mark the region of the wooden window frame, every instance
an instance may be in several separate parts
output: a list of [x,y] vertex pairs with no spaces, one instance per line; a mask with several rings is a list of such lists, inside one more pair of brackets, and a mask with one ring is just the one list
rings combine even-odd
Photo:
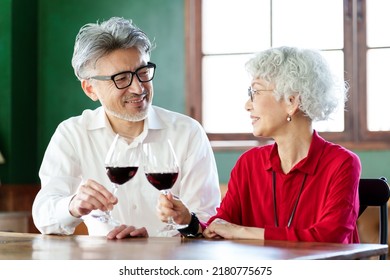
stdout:
[[[368,49],[366,43],[366,0],[344,0],[344,61],[346,74],[345,78],[349,83],[350,87],[345,116],[345,127],[343,132],[321,132],[320,134],[329,141],[340,144],[349,149],[370,150],[383,150],[390,149],[390,131],[383,131],[373,132],[368,130],[366,118],[367,114],[366,103],[366,54]],[[200,0],[185,0],[186,64],[186,113],[190,116],[202,123],[202,38],[201,21],[202,9]],[[245,149],[249,146],[258,145],[269,143],[269,140],[256,137],[249,133],[230,133],[226,134],[212,133],[207,134],[215,149],[225,149],[229,150],[240,149]],[[222,145],[214,145],[219,142]]]

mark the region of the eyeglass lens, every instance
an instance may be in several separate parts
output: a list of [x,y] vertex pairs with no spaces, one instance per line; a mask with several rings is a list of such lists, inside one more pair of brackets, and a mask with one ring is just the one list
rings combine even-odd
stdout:
[[113,80],[118,89],[122,89],[127,87],[131,85],[133,79],[134,73],[140,83],[141,82],[148,82],[152,80],[154,76],[154,74],[155,66],[151,64],[145,66],[138,69],[134,72],[129,71],[127,72],[120,73],[112,77]]

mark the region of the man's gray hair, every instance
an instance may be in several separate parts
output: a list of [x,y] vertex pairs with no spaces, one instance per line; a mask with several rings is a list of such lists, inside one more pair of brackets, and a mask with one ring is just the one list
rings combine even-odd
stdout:
[[73,56],[72,59],[72,66],[76,75],[79,80],[88,79],[98,60],[102,57],[118,49],[125,49],[135,47],[143,54],[147,55],[150,59],[151,52],[154,47],[146,34],[140,29],[133,24],[131,20],[118,17],[112,17],[109,20],[94,24],[92,23],[84,25],[79,31],[76,37]]

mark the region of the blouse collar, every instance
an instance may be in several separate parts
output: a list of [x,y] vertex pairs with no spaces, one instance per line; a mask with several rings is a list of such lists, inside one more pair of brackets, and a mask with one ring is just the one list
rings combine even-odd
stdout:
[[[300,161],[291,169],[289,173],[293,172],[298,171],[308,174],[314,174],[316,169],[324,150],[326,142],[321,136],[319,136],[316,130],[314,130],[312,139],[307,156]],[[281,166],[277,143],[274,143],[271,150],[268,163],[266,167],[267,171],[271,169],[277,172],[283,172]]]

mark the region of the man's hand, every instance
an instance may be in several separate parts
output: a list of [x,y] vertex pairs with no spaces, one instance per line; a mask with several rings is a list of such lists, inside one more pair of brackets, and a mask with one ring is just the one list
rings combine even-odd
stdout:
[[157,214],[161,221],[166,222],[168,221],[168,217],[172,217],[176,224],[189,224],[191,220],[191,213],[181,200],[173,196],[171,192],[167,195],[160,194],[158,201],[157,207]]
[[113,206],[118,203],[118,199],[109,191],[105,187],[93,180],[89,179],[85,184],[80,186],[75,196],[71,200],[69,204],[69,211],[72,216],[79,218],[84,215],[88,214],[93,210],[100,209],[98,210],[107,211],[112,210]]
[[107,239],[113,240],[114,239],[121,239],[133,237],[148,237],[148,233],[146,229],[146,228],[143,227],[138,229],[133,226],[119,225],[121,226],[116,227],[111,231],[107,234]]

